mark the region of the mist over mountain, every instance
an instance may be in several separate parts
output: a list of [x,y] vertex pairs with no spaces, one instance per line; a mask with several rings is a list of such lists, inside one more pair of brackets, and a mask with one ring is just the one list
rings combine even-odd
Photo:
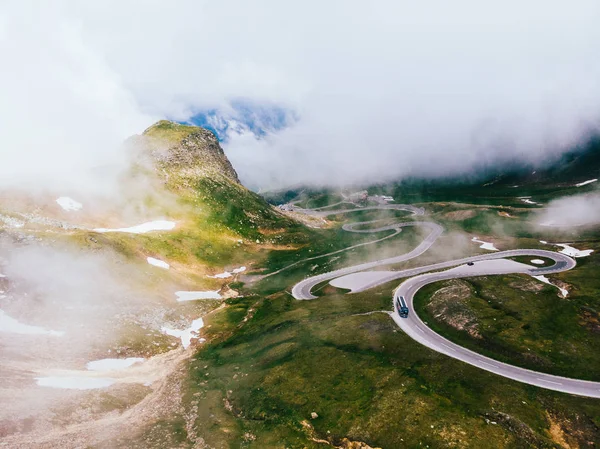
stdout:
[[365,449],[411,447],[598,447],[600,443],[600,311],[600,4],[597,0],[505,2],[456,1],[260,0],[100,1],[0,1],[0,304],[0,448],[316,448]]
[[124,167],[119,142],[161,118],[204,125],[217,132],[242,181],[256,188],[277,187],[301,182],[339,184],[418,177],[471,176],[481,170],[513,164],[540,165],[585,142],[600,124],[600,62],[598,55],[600,4],[590,0],[562,3],[508,1],[492,6],[469,0],[451,3],[431,1],[416,5],[405,2],[381,2],[367,9],[357,1],[284,4],[263,0],[251,5],[236,0],[214,3],[185,1],[173,9],[152,1],[141,10],[136,2],[104,2],[91,4],[63,0],[33,7],[26,2],[7,2],[0,6],[0,44],[8,70],[0,74],[2,99],[0,114],[4,127],[1,149],[3,182],[38,184],[84,184],[89,168],[108,165]]

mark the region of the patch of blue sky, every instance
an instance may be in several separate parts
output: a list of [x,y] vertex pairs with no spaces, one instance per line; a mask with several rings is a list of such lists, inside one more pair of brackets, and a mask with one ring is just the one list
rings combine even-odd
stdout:
[[196,111],[196,113],[186,121],[180,123],[185,123],[203,127],[212,131],[220,141],[226,141],[230,132],[238,132],[250,131],[258,137],[263,137],[268,133],[280,130],[288,126],[296,120],[296,116],[291,110],[275,105],[267,105],[245,100],[235,100],[230,103],[230,107],[225,109],[209,109]]

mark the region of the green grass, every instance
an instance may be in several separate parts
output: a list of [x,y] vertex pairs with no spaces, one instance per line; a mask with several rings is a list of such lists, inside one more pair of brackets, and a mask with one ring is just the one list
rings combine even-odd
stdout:
[[144,135],[145,135],[165,141],[175,143],[179,142],[189,135],[198,131],[198,127],[194,126],[185,125],[165,120],[161,120],[144,131]]
[[[142,234],[110,233],[101,234],[83,230],[71,232],[70,239],[84,244],[98,247],[109,246],[129,258],[138,258],[146,254],[174,262],[193,266],[199,264],[211,267],[219,267],[259,260],[272,250],[262,246],[307,245],[311,238],[311,230],[277,212],[258,195],[229,180],[202,177],[195,180],[189,188],[148,196],[145,200],[145,209],[155,211],[153,215],[168,217],[178,223],[173,231]],[[90,244],[92,237],[98,244]]]
[[382,241],[347,250],[333,255],[306,261],[305,259],[310,258],[342,249],[361,243],[371,242],[393,234],[393,230],[369,234],[357,234],[344,231],[339,228],[332,233],[330,229],[315,233],[311,246],[305,246],[296,250],[274,252],[266,262],[269,272],[299,262],[295,265],[258,283],[255,287],[255,291],[264,294],[271,294],[282,290],[289,289],[308,274],[313,275],[385,257],[391,257],[403,254],[414,248],[423,237],[423,232],[418,228],[406,228],[397,235]]
[[296,204],[300,207],[312,209],[313,208],[317,208],[326,207],[332,204],[338,203],[344,199],[340,194],[334,193],[324,193],[318,195],[312,196],[301,202]]
[[[530,265],[534,267],[538,267],[542,268],[549,267],[555,264],[554,260],[550,258],[545,257],[533,256],[516,256],[508,258],[517,262],[526,264]],[[545,262],[542,264],[534,264],[530,262],[536,259]]]
[[[167,447],[191,447],[185,419],[209,447],[256,448],[316,448],[325,446],[312,441],[313,436],[339,446],[343,438],[364,442],[374,447],[439,447],[500,448],[559,447],[557,432],[573,447],[600,443],[600,402],[544,390],[499,377],[427,349],[403,334],[385,313],[365,313],[391,309],[393,282],[361,294],[347,295],[323,285],[319,300],[297,301],[284,291],[304,276],[366,261],[388,250],[390,256],[407,252],[423,238],[418,228],[409,228],[389,240],[336,255],[302,263],[251,287],[238,285],[244,297],[227,300],[227,307],[206,317],[202,336],[208,339],[187,368],[181,409],[168,420],[149,425],[144,433]],[[472,293],[465,302],[481,326],[484,344],[469,338],[427,315],[426,300],[438,286],[429,286],[421,291],[416,303],[428,323],[441,333],[477,351],[513,363],[573,377],[596,378],[600,341],[592,329],[598,313],[598,262],[592,257],[580,261],[577,269],[555,277],[574,285],[570,301],[559,300],[553,287],[544,285],[538,294],[511,285],[522,281],[519,276],[500,276],[468,281]],[[174,245],[209,263],[255,258],[256,267],[271,272],[295,262],[390,234],[354,234],[343,231],[339,222],[329,229],[306,229],[275,213],[259,199],[224,182],[200,182],[185,200],[199,209],[189,228]],[[519,220],[507,224],[495,208],[437,204],[427,206],[433,217],[448,229],[439,242],[440,248],[411,263],[448,260],[466,252],[479,252],[476,245],[453,248],[454,237],[463,232],[494,235],[502,228],[505,245],[539,247],[538,237]],[[358,211],[329,218],[341,221],[405,220],[403,212]],[[237,237],[249,242],[257,239],[289,250],[262,250],[252,245],[237,245]],[[475,214],[463,220],[450,220],[443,214],[462,208],[476,208]],[[130,447],[152,446],[147,436],[140,436]],[[334,194],[321,196],[316,204],[333,202]],[[220,239],[235,246],[216,246]],[[200,240],[214,232],[208,244]],[[520,218],[528,216],[520,206]],[[308,421],[314,430],[307,428],[302,421]],[[320,416],[311,420],[312,411]]]
[[[264,299],[236,299],[236,315],[215,316],[215,323],[224,319],[235,332],[202,348],[190,369],[188,398],[199,393],[205,407],[211,408],[215,417],[209,420],[198,419],[195,424],[209,445],[217,447],[315,447],[302,429],[301,421],[308,420],[314,426],[317,436],[337,444],[345,437],[381,447],[445,447],[451,445],[462,447],[555,447],[548,434],[549,424],[547,412],[575,426],[578,441],[600,441],[596,425],[600,422],[600,405],[597,401],[572,397],[528,386],[498,377],[424,348],[399,331],[385,314],[355,315],[364,312],[391,308],[391,288],[390,284],[365,294],[327,296],[314,301],[296,301],[283,293]],[[256,308],[253,318],[241,327],[237,328],[243,309]],[[226,397],[233,412],[223,414],[221,405]],[[242,444],[243,433],[251,433],[257,439]],[[215,427],[218,421],[227,422],[227,433]],[[319,418],[310,421],[310,412],[318,412]]]
[[[594,319],[597,319],[598,299],[592,302],[586,300],[575,292],[566,300],[558,298],[556,287],[540,284],[525,275],[507,275],[464,279],[471,293],[457,305],[451,305],[454,314],[460,313],[472,317],[482,338],[472,336],[465,330],[458,330],[436,316],[439,314],[428,306],[435,292],[444,286],[451,285],[457,281],[448,281],[429,285],[420,290],[416,297],[415,306],[418,313],[436,331],[459,344],[499,360],[531,369],[568,377],[600,381],[600,373],[591,367],[600,366],[600,328],[594,330]],[[539,287],[541,291],[531,291]]]

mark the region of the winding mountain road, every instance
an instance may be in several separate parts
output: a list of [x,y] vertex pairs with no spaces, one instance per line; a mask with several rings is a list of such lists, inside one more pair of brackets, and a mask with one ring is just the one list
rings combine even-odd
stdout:
[[[436,351],[487,371],[515,380],[547,389],[588,397],[600,398],[600,383],[569,378],[542,373],[510,365],[479,354],[454,343],[437,334],[424,323],[415,312],[413,305],[413,299],[418,290],[426,285],[443,280],[476,276],[521,273],[535,276],[556,273],[572,269],[577,263],[571,258],[561,253],[534,249],[518,249],[474,256],[410,269],[390,272],[373,272],[372,280],[362,281],[352,292],[359,292],[401,278],[408,278],[395,290],[393,299],[394,311],[390,313],[391,317],[406,334],[418,342]],[[317,298],[310,293],[317,284],[334,279],[340,281],[354,274],[382,266],[406,261],[419,256],[429,249],[443,232],[443,228],[436,223],[420,221],[398,223],[378,228],[357,230],[355,227],[373,222],[345,224],[344,229],[350,232],[380,232],[386,230],[398,230],[407,226],[417,226],[425,228],[430,231],[423,241],[413,250],[405,254],[351,266],[307,278],[295,285],[292,290],[293,298],[300,300],[308,300]],[[314,211],[303,209],[298,211],[320,216],[347,213],[359,210],[386,209],[405,210],[417,215],[424,215],[424,210],[408,205],[386,205],[358,209],[327,211]],[[554,266],[536,267],[506,259],[515,256],[545,257],[554,260]],[[400,296],[404,297],[410,311],[408,318],[401,318],[396,307],[397,300]]]

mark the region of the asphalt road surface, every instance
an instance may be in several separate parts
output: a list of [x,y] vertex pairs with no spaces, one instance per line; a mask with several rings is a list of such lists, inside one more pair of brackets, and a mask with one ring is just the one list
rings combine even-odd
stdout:
[[[406,334],[418,342],[434,350],[482,369],[511,379],[544,388],[581,396],[600,398],[600,383],[556,376],[521,368],[486,357],[464,348],[448,340],[431,330],[418,316],[414,311],[413,300],[417,291],[425,285],[442,280],[475,276],[515,273],[522,273],[536,276],[556,273],[574,268],[576,263],[572,258],[557,252],[533,249],[518,249],[474,256],[401,271],[391,272],[385,277],[375,276],[372,283],[363,283],[359,289],[352,292],[363,291],[396,279],[407,278],[394,292],[394,310],[390,316]],[[304,279],[293,287],[292,294],[297,300],[308,300],[317,298],[310,292],[317,284],[384,265],[389,265],[409,260],[422,254],[432,246],[444,230],[440,225],[430,222],[406,222],[383,227],[387,229],[399,229],[406,226],[419,226],[427,228],[431,231],[416,248],[405,254],[389,258],[377,260],[333,271]],[[346,213],[358,210],[381,209],[393,209],[410,211],[417,215],[422,215],[424,210],[405,205],[389,205],[349,210],[327,211],[319,211],[299,210],[307,213],[323,215]],[[545,257],[554,260],[555,264],[538,268],[504,259],[515,256]],[[400,318],[396,304],[400,296],[404,297],[410,311],[407,318]],[[377,232],[385,229],[356,230],[352,228],[365,223],[345,225],[344,229],[353,232]],[[473,261],[472,266],[466,264]]]

